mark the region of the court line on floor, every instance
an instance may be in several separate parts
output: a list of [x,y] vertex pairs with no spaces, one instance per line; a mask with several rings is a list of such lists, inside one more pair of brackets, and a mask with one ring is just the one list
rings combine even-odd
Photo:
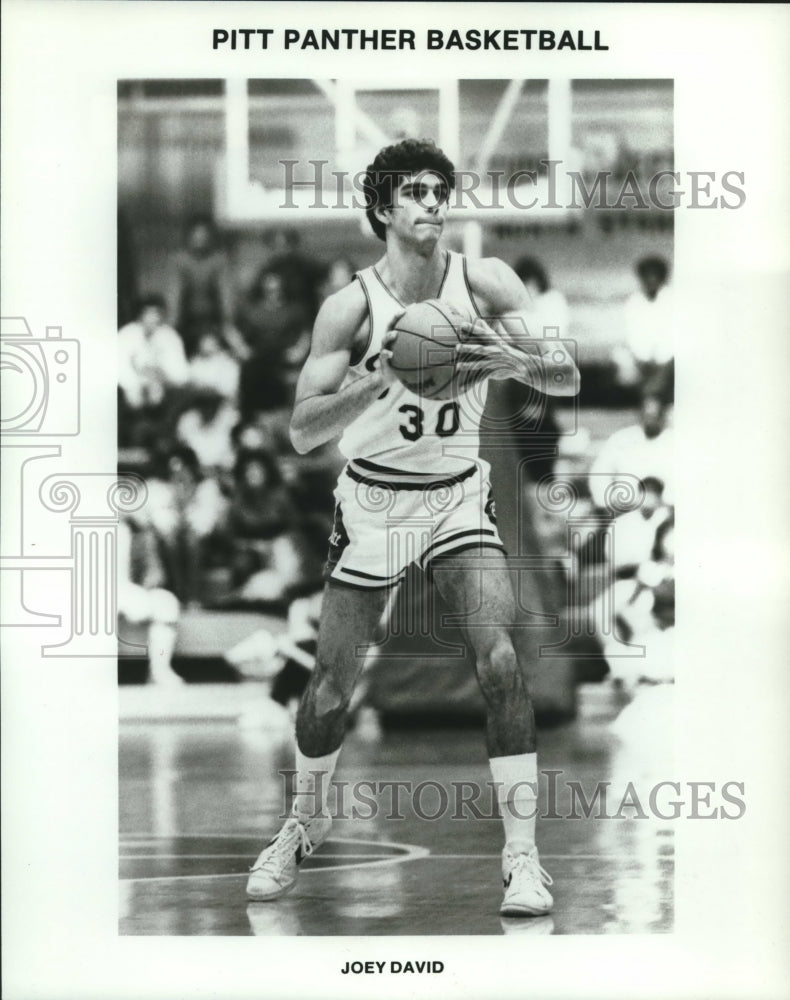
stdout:
[[[250,858],[250,852],[233,854],[164,854],[120,855],[120,860],[129,861],[154,860],[186,860],[227,859]],[[345,858],[370,858],[374,859],[393,858],[393,854],[376,854],[372,853],[362,854],[341,854],[321,852],[315,856],[322,858],[340,859]]]
[[[120,860],[129,861],[156,860],[182,860],[233,859],[250,857],[250,852],[231,854],[166,854],[120,855]],[[432,852],[427,847],[421,857],[428,857],[433,860],[492,860],[501,858],[501,853],[469,854],[440,854]],[[623,855],[569,854],[552,854],[540,853],[541,860],[579,860],[616,861],[621,859]],[[392,859],[393,855],[369,853],[359,854],[340,854],[319,852],[314,856],[325,859],[361,858],[382,859]],[[402,854],[393,857],[411,859],[417,855]]]
[[[331,840],[338,843],[358,844],[402,849],[405,853],[393,856],[385,855],[385,860],[409,860],[428,857],[435,859],[464,860],[489,860],[501,858],[501,853],[442,854],[414,845],[382,841],[372,841],[330,836]],[[131,837],[135,840],[122,840],[120,847],[129,847],[151,844],[159,840],[188,839],[240,839],[248,836],[254,838],[260,835],[253,833],[217,834],[181,834],[162,835],[130,834],[121,836]],[[578,854],[550,854],[541,852],[541,860],[570,860],[615,861],[622,860],[622,855]],[[142,855],[140,859],[173,857],[178,858],[245,857],[250,856],[246,853],[237,855],[196,855],[184,854],[167,856],[163,855]],[[352,857],[369,858],[382,856],[373,854],[351,855],[332,855],[321,852],[316,857]],[[321,870],[326,871],[348,866],[326,866],[307,869],[303,871]],[[137,860],[132,856],[120,855],[122,860]],[[175,877],[213,877],[217,876],[191,876],[172,876]]]
[[[265,839],[267,835],[258,830],[244,833],[190,833],[150,834],[142,833],[120,834],[119,841],[122,846],[149,845],[160,841],[177,840],[233,840],[252,839],[261,841]],[[359,838],[347,838],[336,836],[331,836],[332,840],[351,843],[390,843],[392,842],[359,840]]]
[[[369,855],[345,856],[361,858],[358,862],[341,865],[328,865],[302,869],[300,874],[304,876],[318,872],[347,871],[357,869],[370,869],[391,866],[413,860],[473,860],[483,858],[487,860],[500,860],[501,855],[432,855],[426,848],[423,852],[388,857],[380,860],[366,861]],[[236,873],[169,875],[142,877],[119,877],[119,883],[152,883],[178,881],[210,880],[248,878],[248,872],[234,872]],[[622,861],[622,856],[570,855],[544,855],[543,860],[579,860]]]
[[[540,860],[582,860],[615,861],[622,860],[623,855],[569,854],[551,854],[540,852]],[[501,859],[501,853],[471,854],[440,854],[431,852],[429,856],[432,860],[438,859],[443,860],[480,860]]]
[[[424,857],[430,854],[429,848],[413,845],[382,841],[366,841],[357,839],[333,837],[336,842],[397,849],[400,853],[386,856],[370,861],[371,854],[345,855],[338,855],[338,857],[355,857],[361,859],[356,863],[341,865],[329,865],[303,869],[302,874],[318,871],[322,872],[360,868],[375,868],[389,866]],[[171,875],[160,876],[119,878],[119,881],[126,883],[140,882],[147,883],[151,882],[232,878],[247,877],[247,872],[240,873]],[[145,859],[156,858],[156,855],[147,855]],[[177,856],[182,858],[187,856]]]
[[[185,840],[244,839],[248,837],[259,842],[265,839],[261,834],[185,834],[181,833],[164,835],[131,835],[134,839],[128,839],[122,835],[119,847],[129,847],[154,845],[157,841],[170,841],[178,839]],[[399,849],[405,852],[412,850],[429,850],[412,844],[368,839],[343,837],[330,834],[327,840],[335,843]]]

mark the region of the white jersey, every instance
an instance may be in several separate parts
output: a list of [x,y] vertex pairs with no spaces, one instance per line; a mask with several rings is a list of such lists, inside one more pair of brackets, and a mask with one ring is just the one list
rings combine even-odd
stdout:
[[[464,393],[451,400],[433,400],[420,397],[395,380],[388,390],[347,426],[339,442],[340,451],[350,461],[361,460],[371,463],[367,468],[385,467],[389,470],[425,473],[454,474],[476,464],[479,450],[479,430],[487,393],[487,380],[481,380]],[[381,277],[373,265],[355,274],[367,298],[370,324],[369,338],[363,354],[351,357],[351,366],[340,389],[376,370],[384,335],[395,314],[405,308]],[[479,314],[468,283],[465,256],[448,251],[445,271],[437,297],[464,315],[471,317]]]

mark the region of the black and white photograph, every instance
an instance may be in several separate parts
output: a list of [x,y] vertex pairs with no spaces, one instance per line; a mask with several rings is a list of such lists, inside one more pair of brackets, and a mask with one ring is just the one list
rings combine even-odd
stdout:
[[[673,337],[673,85],[671,80],[446,80],[437,85],[279,80],[119,82],[119,473],[143,480],[148,500],[121,522],[130,556],[119,598],[123,640],[148,643],[148,664],[121,659],[120,779],[122,932],[141,934],[337,934],[666,933],[673,927],[672,731],[674,587]],[[581,878],[587,889],[564,909],[562,884]]]
[[2,574],[5,989],[9,997],[485,996],[778,997],[787,995],[786,804],[785,670],[787,346],[790,198],[786,183],[788,128],[778,108],[788,75],[778,42],[786,11],[707,5],[401,4],[70,2],[4,0]]

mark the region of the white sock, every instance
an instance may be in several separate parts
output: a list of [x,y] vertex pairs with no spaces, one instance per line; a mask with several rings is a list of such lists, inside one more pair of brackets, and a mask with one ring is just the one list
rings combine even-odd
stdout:
[[537,812],[537,753],[522,754],[490,758],[490,767],[497,791],[497,798],[505,829],[506,847],[513,853],[528,853],[535,845],[535,832]]
[[171,673],[172,667],[172,658],[176,642],[177,630],[175,624],[154,621],[149,625],[148,636],[148,648],[151,679],[155,681],[161,680]]
[[304,821],[319,815],[328,815],[328,796],[332,778],[341,748],[329,754],[319,757],[307,757],[296,747],[296,787],[294,801],[294,813]]

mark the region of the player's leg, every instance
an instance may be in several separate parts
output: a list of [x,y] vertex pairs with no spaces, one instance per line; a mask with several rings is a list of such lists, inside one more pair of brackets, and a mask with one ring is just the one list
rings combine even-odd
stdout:
[[515,599],[504,555],[493,547],[447,555],[435,560],[431,566],[433,579],[447,605],[462,624],[462,630],[474,654],[477,677],[487,706],[486,741],[490,758],[536,752],[536,742],[533,710],[526,685],[524,665],[519,664],[511,637],[510,627],[515,619]]
[[150,674],[151,680],[155,683],[179,686],[184,682],[172,669],[172,659],[175,648],[177,635],[177,625],[180,612],[179,603],[174,594],[162,589],[154,589],[149,595],[151,606],[151,620],[148,631]]
[[535,841],[537,806],[537,765],[534,715],[526,681],[526,664],[519,662],[511,637],[511,627],[515,620],[515,599],[504,555],[494,547],[443,556],[432,564],[433,577],[437,587],[450,608],[461,617],[463,632],[474,653],[477,676],[487,707],[486,738],[491,770],[505,827],[506,844],[503,853],[503,876],[506,892],[501,912],[507,915],[538,915],[550,911],[553,901],[545,886],[552,881],[540,867]]
[[329,582],[326,588],[320,622],[315,666],[300,703],[296,721],[296,764],[294,814],[309,826],[318,817],[326,818],[329,788],[345,733],[351,700],[366,659],[367,649],[373,641],[389,594],[387,589],[355,589]]
[[148,590],[123,578],[118,585],[118,614],[131,623],[148,623],[149,680],[154,684],[179,686],[184,682],[172,669],[172,659],[176,643],[180,606],[174,594],[162,589]]
[[373,641],[390,592],[386,589],[354,589],[329,582],[327,586],[322,607],[315,667],[300,704],[296,726],[297,745],[304,754],[315,757],[331,753],[339,749],[343,741],[349,706],[356,684],[365,662],[367,648]]
[[329,788],[344,736],[350,701],[365,661],[365,647],[372,642],[389,594],[388,589],[359,589],[328,583],[324,594],[315,667],[298,708],[296,730],[296,791],[292,816],[255,862],[247,886],[247,895],[254,900],[270,900],[278,897],[295,884],[298,863],[325,839],[331,826],[328,805]]

